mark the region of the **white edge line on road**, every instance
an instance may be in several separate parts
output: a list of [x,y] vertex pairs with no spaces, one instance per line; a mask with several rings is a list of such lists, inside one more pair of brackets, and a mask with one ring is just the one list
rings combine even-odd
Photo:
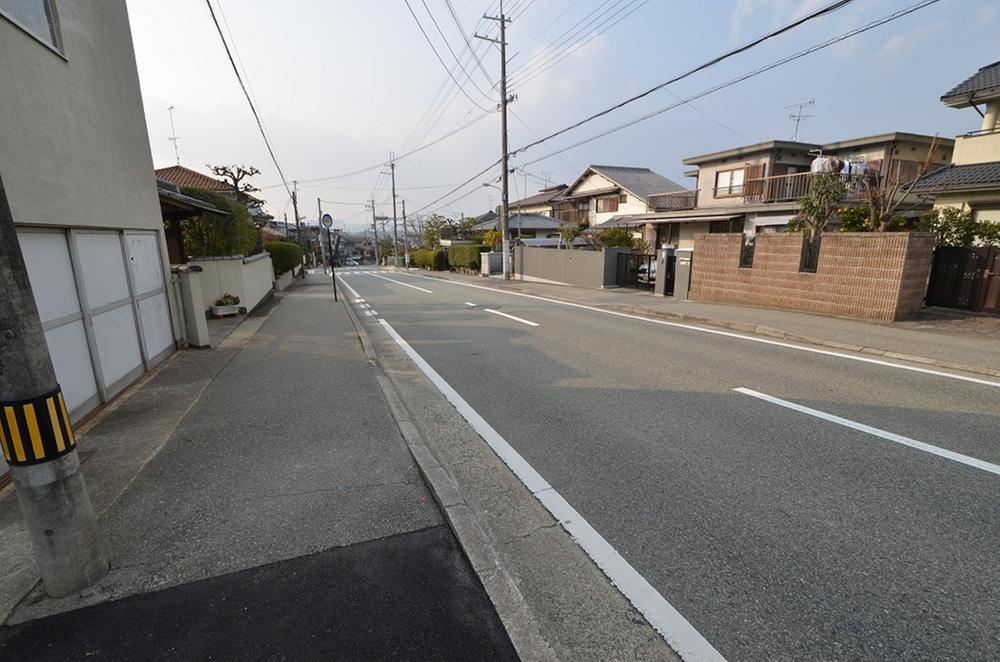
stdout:
[[378,319],[380,323],[391,337],[521,481],[599,567],[624,596],[637,608],[685,662],[724,662],[723,656],[562,497],[522,456],[409,345],[385,319]]
[[805,414],[925,452],[1000,476],[1000,465],[995,464],[981,460],[877,428],[814,409],[743,387],[733,389],[740,393]]
[[407,287],[429,294],[433,293],[432,291],[413,285],[389,278],[373,273],[372,276]]
[[477,305],[477,304],[470,302],[465,302],[465,305],[471,307],[476,307]]
[[501,316],[518,322],[527,325],[538,328],[539,324],[522,318],[499,311],[494,309],[484,308],[484,311],[492,314]]
[[790,343],[682,323],[663,320],[627,313],[599,308],[587,305],[518,292],[512,292],[495,288],[414,274],[410,274],[416,277],[509,295],[538,300],[565,306],[592,311],[619,317],[638,320],[669,327],[678,328],[776,346],[789,348],[801,351],[841,358],[876,365],[974,383],[996,388],[1000,388],[1000,382],[925,368],[895,363],[888,361],[798,345]]
[[352,288],[340,274],[337,276],[341,283],[351,294],[357,301],[364,302],[364,299],[360,297],[357,291]]

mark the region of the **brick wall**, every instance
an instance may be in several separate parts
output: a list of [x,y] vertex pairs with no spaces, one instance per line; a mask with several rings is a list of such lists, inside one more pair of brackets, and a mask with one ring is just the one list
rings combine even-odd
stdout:
[[922,306],[933,255],[933,235],[920,233],[824,233],[816,273],[799,273],[803,236],[790,234],[757,235],[753,268],[739,268],[742,234],[711,234],[699,236],[695,242],[690,298],[697,300],[799,310],[837,316],[887,321],[900,319],[919,311]]

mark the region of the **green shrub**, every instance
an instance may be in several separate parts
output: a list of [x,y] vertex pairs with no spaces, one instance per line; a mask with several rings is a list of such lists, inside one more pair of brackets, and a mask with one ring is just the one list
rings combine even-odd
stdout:
[[298,267],[302,262],[302,254],[301,249],[298,244],[291,242],[275,241],[266,243],[265,250],[271,255],[274,271],[276,276],[280,276],[284,273]]
[[444,250],[440,249],[421,248],[416,250],[411,253],[411,258],[413,265],[419,268],[434,270],[447,270],[447,258]]
[[448,258],[449,265],[454,268],[468,268],[478,270],[481,265],[480,253],[490,251],[490,246],[483,244],[461,244],[449,247]]
[[599,236],[599,240],[604,247],[617,247],[630,248],[633,246],[632,233],[624,227],[612,227],[601,232]]
[[228,212],[228,216],[221,216],[217,214],[204,214],[185,220],[182,225],[182,230],[185,250],[190,257],[213,257],[237,255],[251,255],[259,244],[261,233],[250,217],[245,205],[220,194],[200,189],[184,187],[182,193],[207,203],[222,211]]

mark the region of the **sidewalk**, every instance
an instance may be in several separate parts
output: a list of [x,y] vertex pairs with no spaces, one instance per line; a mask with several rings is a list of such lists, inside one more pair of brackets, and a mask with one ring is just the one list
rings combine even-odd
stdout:
[[560,299],[602,308],[690,323],[714,326],[742,333],[756,334],[778,339],[819,345],[838,351],[858,352],[996,377],[1000,376],[1000,319],[937,308],[928,309],[916,319],[892,323],[878,323],[780,310],[679,300],[654,295],[650,292],[623,288],[600,290],[553,284],[480,278],[455,273],[419,271],[424,275]]
[[[105,578],[82,594],[59,600],[47,598],[36,585],[23,600],[25,549],[0,543],[7,564],[21,567],[21,581],[0,584],[5,611],[16,604],[0,633],[0,659],[69,659],[92,655],[122,659],[517,659],[489,600],[442,517],[403,440],[344,308],[333,303],[330,282],[320,274],[276,297],[269,307],[234,330],[217,350],[180,352],[117,408],[80,435],[80,451],[96,451],[84,468],[98,510],[104,543],[112,568]],[[9,491],[0,498],[0,542],[17,528],[15,498]],[[148,461],[114,462],[102,458],[128,454],[133,444]],[[155,433],[163,436],[162,451],[155,445]]]

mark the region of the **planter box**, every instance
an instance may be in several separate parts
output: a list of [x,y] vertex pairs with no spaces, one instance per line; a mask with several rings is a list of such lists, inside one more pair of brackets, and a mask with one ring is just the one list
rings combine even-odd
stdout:
[[214,317],[222,317],[230,315],[237,315],[241,313],[241,306],[237,304],[238,305],[230,305],[218,306],[214,305],[210,307],[211,312]]

